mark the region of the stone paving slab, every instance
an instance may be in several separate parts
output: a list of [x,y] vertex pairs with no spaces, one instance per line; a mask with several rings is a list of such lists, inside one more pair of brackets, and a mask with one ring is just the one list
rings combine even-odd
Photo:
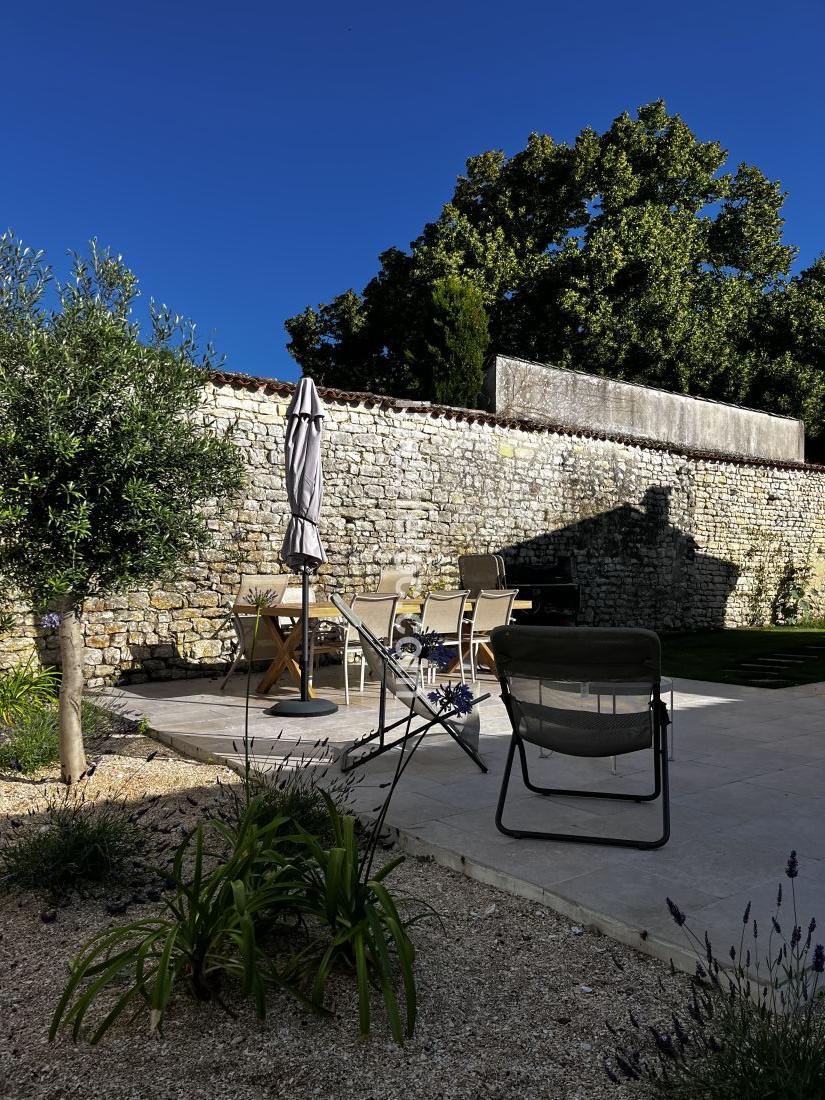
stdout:
[[[495,694],[481,705],[481,751],[491,771],[486,776],[444,735],[428,735],[404,775],[387,816],[402,846],[511,892],[534,899],[641,950],[693,970],[692,958],[665,905],[667,895],[679,904],[700,936],[706,929],[722,954],[740,935],[743,908],[752,898],[754,915],[767,927],[780,881],[790,849],[799,851],[802,872],[795,882],[801,918],[825,918],[825,683],[777,690],[677,680],[675,700],[676,759],[671,763],[671,841],[662,849],[647,852],[603,846],[512,839],[496,831],[494,817],[510,726],[489,677],[479,688]],[[142,685],[104,693],[104,698],[131,714],[144,716],[157,735],[182,753],[239,764],[242,759],[245,677],[237,676],[220,692],[217,678]],[[255,762],[262,766],[289,752],[296,754],[327,737],[332,761],[344,746],[375,727],[378,694],[372,683],[345,708],[338,669],[321,669],[322,694],[340,703],[338,713],[315,720],[277,719],[263,713],[287,688],[250,700],[249,728]],[[656,806],[567,798],[545,799],[524,790],[514,775],[505,819],[532,827],[654,836],[660,820]],[[649,756],[636,754],[619,758],[618,776],[611,775],[609,761],[551,757],[530,760],[539,782],[586,784],[599,789],[645,789]],[[368,815],[383,799],[382,785],[394,771],[396,756],[393,752],[367,766],[356,790],[357,808]]]

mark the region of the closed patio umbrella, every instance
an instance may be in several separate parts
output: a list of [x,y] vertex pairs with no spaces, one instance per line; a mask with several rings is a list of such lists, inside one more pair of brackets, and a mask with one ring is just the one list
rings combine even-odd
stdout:
[[326,559],[318,528],[322,497],[321,435],[324,410],[312,378],[302,377],[297,385],[286,414],[286,488],[291,515],[281,550],[282,560],[293,570],[300,571],[302,578],[302,628],[301,699],[284,700],[269,709],[268,713],[283,716],[308,716],[332,713],[338,709],[331,701],[309,697],[309,577]]

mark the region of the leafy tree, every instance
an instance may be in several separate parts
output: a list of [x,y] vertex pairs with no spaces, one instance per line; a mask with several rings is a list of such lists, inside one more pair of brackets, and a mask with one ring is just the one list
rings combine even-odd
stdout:
[[677,390],[805,416],[814,433],[824,428],[823,353],[825,260],[792,279],[788,276],[795,249],[782,242],[782,190],[754,167],[746,164],[725,172],[727,154],[717,141],[700,142],[684,121],[658,101],[619,116],[603,134],[585,128],[572,144],[557,144],[547,135],[532,134],[525,148],[508,159],[500,150],[473,156],[437,220],[426,225],[407,253],[393,248],[381,256],[381,271],[360,296],[351,290],[345,304],[357,303],[357,325],[345,326],[342,299],[300,316],[315,318],[314,329],[289,318],[290,352],[318,381],[347,388],[353,381],[404,396],[434,397],[431,371],[415,352],[432,321],[433,286],[448,275],[465,277],[479,289],[488,318],[491,346],[505,353]]
[[422,375],[428,375],[428,389],[435,401],[444,404],[465,407],[475,407],[484,382],[484,361],[489,341],[488,321],[481,292],[471,281],[455,274],[435,281],[432,287],[430,309],[423,325],[422,361],[419,368]]
[[47,309],[43,297],[52,277],[41,253],[27,250],[7,232],[0,239],[0,571],[37,606],[57,608],[62,669],[59,708],[62,775],[70,783],[85,771],[81,724],[83,677],[83,601],[161,577],[209,535],[201,504],[237,491],[242,482],[242,459],[226,432],[217,432],[203,409],[204,368],[212,364],[210,347],[198,363],[193,327],[163,308],[151,307],[153,338],[144,344],[129,311],[138,291],[136,278],[120,259],[91,245],[89,258],[74,257],[73,279],[57,286],[57,306]]

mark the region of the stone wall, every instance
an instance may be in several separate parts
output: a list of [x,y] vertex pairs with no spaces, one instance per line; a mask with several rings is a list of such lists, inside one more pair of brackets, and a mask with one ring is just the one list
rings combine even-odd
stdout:
[[[457,582],[456,557],[463,552],[501,551],[510,560],[541,562],[571,554],[582,591],[582,623],[644,626],[663,630],[766,622],[805,590],[815,610],[825,611],[825,534],[825,468],[694,457],[666,449],[500,421],[488,414],[422,407],[392,400],[328,391],[323,455],[326,479],[322,532],[330,559],[319,577],[319,589],[353,591],[374,588],[383,565],[413,564],[423,585]],[[209,412],[220,422],[237,421],[237,438],[245,446],[249,478],[244,500],[210,507],[213,546],[183,567],[177,580],[87,605],[86,660],[90,682],[200,675],[223,664],[231,649],[226,613],[242,574],[279,572],[278,554],[287,517],[282,458],[288,386],[222,375],[208,387]],[[15,630],[3,642],[2,660],[6,665],[37,649],[46,660],[54,660],[55,639],[35,626],[33,617],[18,606]]]
[[806,434],[801,420],[604,377],[497,355],[486,379],[486,391],[496,415],[507,417],[515,416],[618,435],[653,440],[696,451],[726,451],[733,454],[777,461],[803,461]]

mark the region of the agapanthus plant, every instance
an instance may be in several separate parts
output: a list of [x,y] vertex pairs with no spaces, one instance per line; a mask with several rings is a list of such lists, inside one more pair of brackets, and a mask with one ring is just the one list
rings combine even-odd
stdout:
[[428,694],[428,699],[441,711],[453,711],[460,716],[467,716],[471,711],[475,701],[469,686],[465,683],[459,683],[455,685],[449,684],[439,686]]
[[[456,649],[445,645],[444,636],[434,631],[413,630],[412,633],[404,636],[398,640],[390,651],[395,658],[403,657],[416,659],[420,662],[435,665],[439,671],[445,671],[456,657]],[[408,620],[415,624],[418,620]]]

